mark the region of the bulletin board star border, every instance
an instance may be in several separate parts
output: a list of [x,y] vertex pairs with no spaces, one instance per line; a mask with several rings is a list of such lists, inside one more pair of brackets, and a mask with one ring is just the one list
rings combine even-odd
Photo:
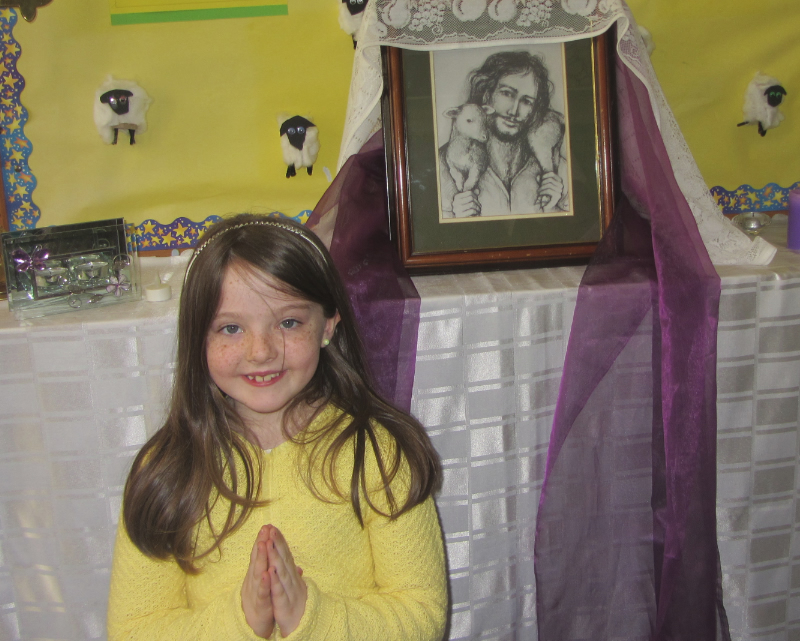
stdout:
[[32,145],[25,135],[24,128],[28,118],[28,112],[21,103],[20,96],[25,86],[24,79],[17,69],[17,63],[22,49],[13,36],[13,28],[18,20],[17,10],[3,7],[0,11],[0,32],[2,36],[2,60],[0,60],[0,161],[4,186],[7,218],[10,230],[34,228],[42,213],[32,200],[32,194],[38,184],[28,165],[28,159],[32,150]]
[[726,214],[732,214],[750,211],[778,211],[788,209],[788,193],[795,189],[800,189],[800,180],[793,185],[785,188],[771,182],[761,189],[757,189],[747,184],[741,186],[731,191],[726,190],[720,186],[712,187],[710,191],[720,209]]
[[[163,224],[151,219],[146,220],[134,227],[139,252],[174,250],[178,251],[194,247],[199,237],[214,223],[223,219],[219,216],[211,216],[200,222],[195,222],[183,217],[179,218],[168,224]],[[278,212],[271,212],[271,216],[289,218],[301,224],[305,224],[313,210],[304,210],[294,217]]]

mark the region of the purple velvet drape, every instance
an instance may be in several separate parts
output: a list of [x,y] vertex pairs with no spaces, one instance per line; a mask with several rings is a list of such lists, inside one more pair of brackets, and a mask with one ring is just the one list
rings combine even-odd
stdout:
[[613,222],[586,271],[579,292],[555,417],[538,517],[535,553],[539,641],[638,639],[704,641],[729,638],[721,594],[716,529],[716,333],[720,283],[700,237],[690,209],[677,184],[643,84],[618,58],[616,72],[622,191]]
[[307,225],[313,229],[327,215],[336,215],[336,221],[329,250],[347,288],[365,346],[374,383],[385,398],[401,409],[409,411],[414,377],[420,302],[416,289],[401,264],[388,235],[388,209],[384,152],[381,135],[377,133],[357,154],[349,158],[310,216]]

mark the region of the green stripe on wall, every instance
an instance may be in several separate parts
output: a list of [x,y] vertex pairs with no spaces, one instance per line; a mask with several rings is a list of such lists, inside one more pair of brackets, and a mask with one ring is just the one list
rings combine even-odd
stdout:
[[112,26],[166,22],[170,22],[254,17],[277,16],[288,15],[288,5],[274,5],[232,8],[206,9],[173,11],[111,14],[111,22]]

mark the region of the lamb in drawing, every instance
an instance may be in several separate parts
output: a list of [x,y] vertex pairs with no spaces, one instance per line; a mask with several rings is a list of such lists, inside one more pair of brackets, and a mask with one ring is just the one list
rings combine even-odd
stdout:
[[470,191],[474,189],[488,165],[488,154],[485,146],[488,136],[487,116],[495,111],[489,106],[480,106],[470,103],[466,103],[457,108],[449,109],[444,115],[452,119],[451,132],[445,155],[446,162],[458,192]]
[[[527,136],[529,146],[544,173],[558,172],[559,165],[562,158],[561,152],[565,134],[565,120],[562,114],[551,109],[546,112],[539,126],[532,127]],[[550,196],[541,196],[538,201],[543,207],[548,205],[550,201]]]

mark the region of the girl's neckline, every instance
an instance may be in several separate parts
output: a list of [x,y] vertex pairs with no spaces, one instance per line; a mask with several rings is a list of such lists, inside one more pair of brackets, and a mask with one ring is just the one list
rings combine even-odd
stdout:
[[269,453],[299,434],[315,423],[324,415],[329,411],[332,404],[328,403],[321,406],[316,407],[308,405],[301,411],[306,415],[296,417],[295,421],[305,422],[305,425],[290,432],[290,437],[287,438],[281,429],[278,434],[281,440],[269,447],[263,447],[260,442],[261,440],[260,436],[267,436],[266,441],[274,443],[277,439],[275,433],[269,434],[259,435],[259,430],[250,428],[257,441],[256,447],[265,453]]
[[254,446],[259,449],[265,455],[272,454],[282,448],[287,449],[283,447],[289,443],[293,443],[292,439],[287,439],[269,448],[263,448],[257,445]]
[[[301,430],[298,434],[313,426],[320,421],[326,421],[332,418],[331,414],[341,412],[337,407],[329,403],[320,409],[306,427]],[[288,444],[298,445],[298,442],[289,437],[277,444],[268,448],[264,448],[257,444],[251,442],[251,446],[257,450],[259,450],[265,455],[272,454],[281,448],[285,449],[289,449]]]

